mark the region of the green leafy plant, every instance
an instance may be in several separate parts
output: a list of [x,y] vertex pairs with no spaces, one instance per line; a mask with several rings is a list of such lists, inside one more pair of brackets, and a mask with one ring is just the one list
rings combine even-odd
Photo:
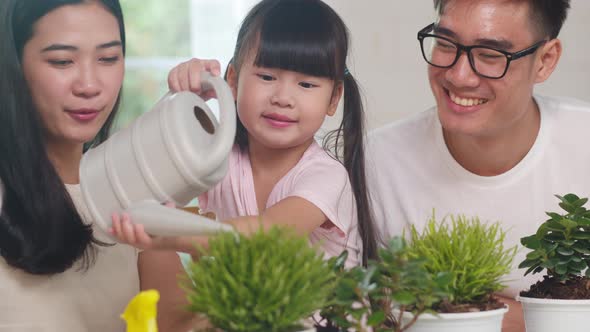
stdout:
[[[504,288],[502,277],[510,272],[517,247],[505,248],[504,241],[506,234],[501,228],[499,223],[488,224],[480,222],[479,217],[467,218],[463,216],[450,216],[451,221],[437,223],[434,213],[423,231],[419,232],[415,227],[411,227],[409,244],[401,237],[394,237],[386,248],[380,249],[378,261],[370,261],[367,268],[359,267],[346,271],[337,264],[333,264],[339,276],[338,283],[328,304],[320,314],[328,322],[323,324],[325,328],[317,331],[347,331],[351,328],[358,332],[373,331],[404,331],[411,327],[423,313],[437,314],[450,308],[457,311],[470,310],[475,306],[483,310],[493,309],[503,306],[492,298],[492,294]],[[403,315],[407,312],[413,313],[409,318]]]
[[590,277],[590,269],[586,269],[590,266],[590,212],[584,206],[589,198],[581,198],[571,193],[564,196],[555,195],[560,201],[559,206],[566,212],[561,214],[554,212],[546,212],[550,218],[541,225],[535,234],[521,238],[522,245],[531,250],[524,261],[520,263],[519,268],[528,268],[524,275],[538,273],[546,269],[548,275],[561,281],[565,281],[581,275],[585,269],[585,277]]
[[314,248],[310,247],[306,238],[294,235],[291,231],[275,227],[267,231],[260,231],[247,237],[229,233],[220,234],[210,239],[208,250],[200,260],[189,264],[188,277],[183,284],[188,295],[191,311],[204,314],[215,327],[228,332],[256,332],[295,331],[299,329],[301,320],[308,317],[324,306],[336,283],[336,275],[328,262],[324,261],[321,253]]
[[[505,248],[504,241],[506,234],[501,228],[498,222],[490,224],[482,223],[477,217],[467,218],[462,215],[450,216],[450,224],[446,219],[437,224],[434,213],[421,233],[413,225],[410,231],[411,244],[409,248],[409,256],[426,259],[425,267],[431,274],[435,275],[439,273],[447,272],[451,275],[448,303],[453,306],[469,304],[475,305],[484,304],[490,300],[492,294],[504,288],[502,277],[510,272],[517,247]],[[432,308],[441,311],[446,311],[438,304]]]
[[[318,324],[317,331],[336,332],[352,327],[359,327],[363,316],[368,312],[367,303],[369,296],[377,288],[372,279],[375,269],[372,268],[368,270],[360,266],[357,266],[348,270],[344,268],[344,264],[348,255],[348,251],[344,251],[340,256],[330,259],[329,263],[338,277],[338,282],[326,304],[319,314],[323,318]],[[364,331],[362,328],[357,331]]]
[[[444,272],[433,274],[425,269],[426,259],[410,257],[407,244],[403,238],[395,237],[390,242],[387,247],[379,250],[379,260],[370,262],[367,268],[357,267],[347,271],[341,268],[339,281],[329,305],[322,310],[321,315],[328,320],[326,331],[346,331],[351,328],[360,332],[368,331],[368,327],[372,327],[372,331],[404,331],[410,327],[422,313],[430,311],[433,304],[442,301],[447,295],[447,290],[450,279],[448,274]],[[410,322],[404,323],[401,318],[404,311],[411,311],[415,316]]]

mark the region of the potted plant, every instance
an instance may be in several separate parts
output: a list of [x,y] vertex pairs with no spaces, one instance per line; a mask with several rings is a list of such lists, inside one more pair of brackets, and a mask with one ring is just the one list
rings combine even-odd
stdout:
[[531,286],[529,290],[520,292],[519,300],[523,306],[526,327],[528,331],[540,332],[561,330],[570,332],[587,331],[590,320],[590,256],[590,212],[584,206],[589,198],[581,198],[571,193],[564,196],[555,195],[560,201],[559,205],[565,212],[561,213],[553,212],[547,212],[549,219],[540,225],[536,233],[521,239],[522,245],[531,250],[524,261],[520,263],[519,268],[528,268],[524,274],[546,272],[542,280]]
[[[426,259],[425,267],[432,274],[447,272],[451,277],[448,299],[434,304],[431,309],[437,313],[420,316],[416,323],[409,331],[416,332],[436,331],[441,332],[449,331],[458,332],[462,331],[501,332],[503,315],[507,312],[508,308],[493,295],[504,288],[503,277],[510,272],[517,247],[504,248],[505,233],[498,222],[488,224],[480,221],[478,217],[468,218],[462,215],[450,216],[450,224],[445,220],[437,224],[434,214],[421,233],[413,225],[410,231],[410,255]],[[409,313],[402,318],[409,321],[413,317]]]
[[410,239],[407,247],[404,240],[394,239],[387,249],[380,251],[380,260],[371,264],[367,269],[357,268],[346,273],[336,288],[342,307],[321,312],[332,324],[342,328],[354,327],[358,332],[371,325],[375,331],[442,332],[458,331],[501,332],[502,319],[507,308],[492,295],[504,288],[502,279],[511,269],[517,247],[504,248],[505,233],[499,223],[485,224],[476,217],[450,216],[451,221],[438,223],[433,215],[421,233],[414,226],[410,230]]
[[415,318],[428,311],[433,304],[447,297],[446,290],[450,281],[448,273],[431,274],[425,268],[425,262],[423,258],[410,257],[406,241],[400,237],[395,237],[389,243],[387,247],[379,250],[379,260],[369,262],[368,268],[358,267],[348,270],[343,269],[343,259],[341,258],[332,263],[339,276],[337,285],[327,305],[322,310],[320,314],[322,318],[317,327],[317,332],[336,332],[353,330],[358,332],[375,331],[405,331],[414,324],[416,320],[402,322],[399,315],[395,314],[395,310],[412,312]]
[[183,283],[188,296],[190,311],[206,316],[216,331],[237,332],[278,332],[299,331],[303,329],[302,322],[324,306],[336,283],[336,276],[329,262],[323,260],[323,256],[316,248],[310,247],[307,239],[288,230],[274,227],[267,231],[260,231],[247,237],[231,233],[222,233],[210,239],[208,249],[200,260],[188,264],[187,277]]

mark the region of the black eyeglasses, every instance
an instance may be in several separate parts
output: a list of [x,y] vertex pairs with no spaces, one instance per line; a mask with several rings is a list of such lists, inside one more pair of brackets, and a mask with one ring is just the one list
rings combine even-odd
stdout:
[[542,40],[523,50],[513,53],[486,46],[476,45],[466,46],[458,43],[448,38],[430,33],[434,28],[435,24],[433,23],[418,32],[418,39],[420,43],[422,54],[426,62],[433,66],[441,68],[449,68],[456,64],[462,52],[467,54],[470,65],[474,72],[483,77],[493,79],[499,79],[505,76],[511,61],[515,60],[534,53],[547,40]]

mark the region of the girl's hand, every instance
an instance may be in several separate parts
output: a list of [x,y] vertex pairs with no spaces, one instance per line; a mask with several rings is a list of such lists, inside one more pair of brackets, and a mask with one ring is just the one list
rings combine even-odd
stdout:
[[166,249],[158,247],[154,238],[145,232],[143,224],[134,224],[127,213],[124,213],[120,215],[116,213],[112,215],[112,226],[108,233],[117,238],[119,242],[127,244],[142,250],[155,249]]
[[[208,248],[208,237],[204,236],[153,236],[148,234],[145,230],[143,225],[133,223],[130,217],[127,213],[117,214],[112,214],[112,226],[109,232],[112,236],[116,237],[120,243],[124,243],[142,250],[169,250],[189,253],[195,258],[200,256],[201,252],[196,250],[196,244],[205,249]],[[174,203],[166,203],[165,205],[170,208],[175,208]]]
[[168,76],[168,84],[169,88],[172,92],[187,91],[191,91],[197,94],[205,100],[216,97],[213,90],[202,91],[200,76],[201,72],[208,72],[215,76],[219,76],[221,72],[220,63],[216,60],[203,60],[194,58],[190,60],[179,64],[171,70]]
[[[143,250],[154,249],[170,249],[171,243],[173,243],[175,238],[165,237],[158,237],[149,235],[145,230],[143,225],[133,223],[130,217],[127,213],[123,213],[120,215],[116,213],[112,215],[112,226],[109,232],[112,236],[114,236],[121,242]],[[175,204],[171,202],[168,202],[163,204],[170,208],[175,208]]]

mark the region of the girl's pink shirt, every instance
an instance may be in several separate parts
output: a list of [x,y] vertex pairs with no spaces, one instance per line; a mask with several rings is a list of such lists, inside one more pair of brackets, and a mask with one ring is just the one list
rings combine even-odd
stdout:
[[[316,229],[308,236],[311,244],[319,243],[320,248],[324,250],[326,258],[337,256],[344,250],[348,250],[347,268],[360,263],[362,245],[358,234],[356,206],[352,190],[346,170],[341,163],[333,159],[314,141],[310,146],[296,165],[282,178],[278,182],[270,193],[266,206],[268,208],[288,197],[300,197],[315,205],[326,215],[328,221]],[[247,151],[242,152],[236,144],[230,153],[228,172],[222,181],[206,193],[199,197],[199,205],[204,212],[214,212],[221,221],[243,216],[255,216],[260,214],[258,210],[251,165]]]

